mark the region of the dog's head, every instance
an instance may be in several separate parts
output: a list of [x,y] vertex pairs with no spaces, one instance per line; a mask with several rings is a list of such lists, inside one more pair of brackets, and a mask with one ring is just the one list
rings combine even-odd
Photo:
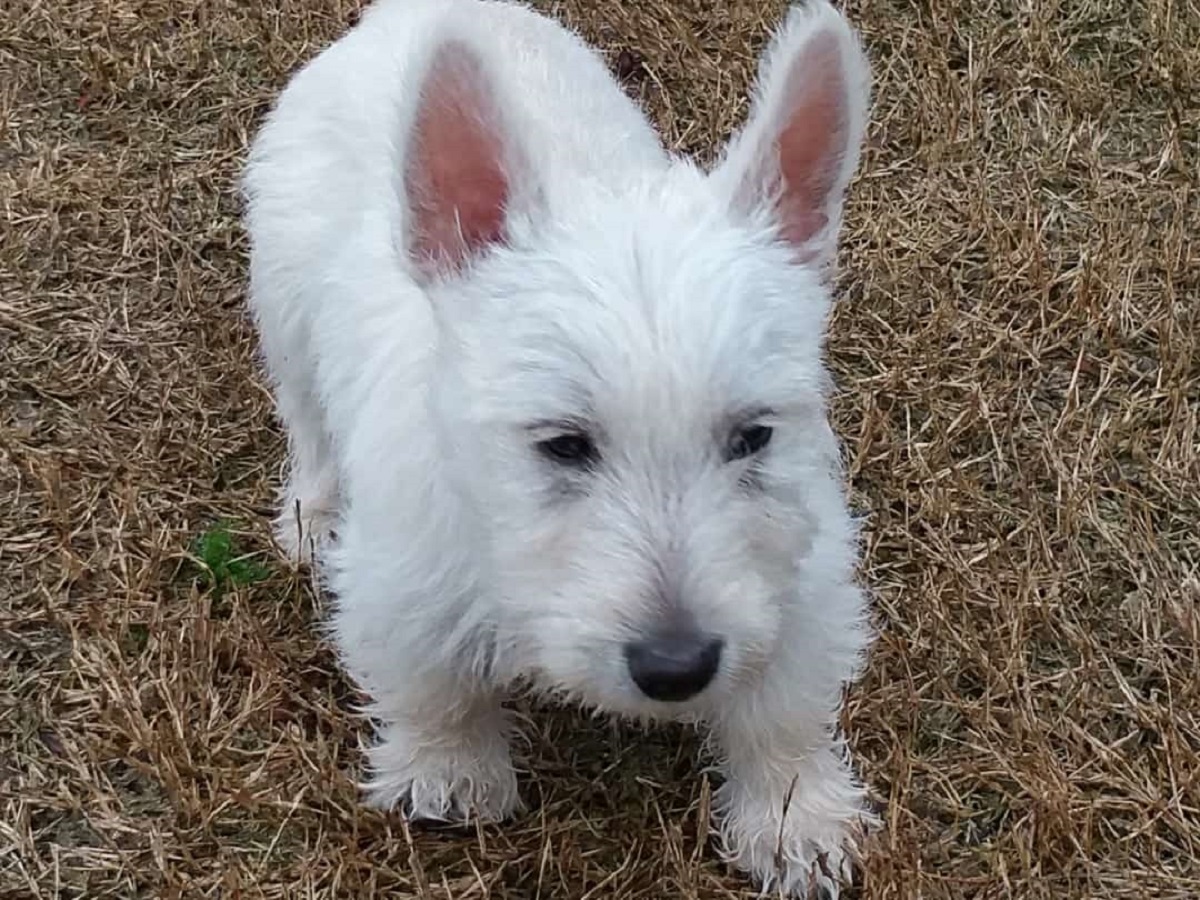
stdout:
[[653,716],[693,710],[759,677],[800,608],[820,607],[821,598],[798,598],[815,566],[840,565],[849,529],[838,483],[837,446],[826,420],[821,352],[842,198],[857,162],[867,106],[866,62],[843,18],[822,2],[793,11],[766,54],[751,118],[710,174],[677,160],[657,171],[632,173],[620,190],[554,184],[525,163],[521,134],[488,79],[488,65],[464,45],[448,44],[434,56],[415,123],[406,182],[413,218],[413,249],[445,333],[433,400],[446,451],[485,540],[501,665],[604,708]]

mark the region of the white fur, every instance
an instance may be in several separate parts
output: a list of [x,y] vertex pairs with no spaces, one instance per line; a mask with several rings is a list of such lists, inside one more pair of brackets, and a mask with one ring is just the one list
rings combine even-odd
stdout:
[[[836,896],[836,883],[813,868],[822,855],[836,874],[845,867],[856,822],[870,819],[835,730],[843,685],[856,676],[870,637],[855,576],[855,532],[843,496],[836,439],[827,423],[822,345],[842,198],[857,163],[868,100],[866,62],[848,25],[822,0],[792,11],[766,54],[749,123],[711,174],[666,153],[649,124],[590,49],[559,25],[515,4],[469,0],[378,0],[357,27],[294,76],[255,142],[246,178],[253,310],[289,445],[290,472],[277,529],[280,542],[299,559],[312,551],[338,602],[332,626],[345,666],[372,699],[381,739],[370,752],[369,800],[424,818],[505,818],[520,806],[500,699],[517,681],[618,715],[706,722],[725,777],[716,802],[724,853],[763,884],[803,897],[811,881]],[[416,135],[443,134],[419,123],[454,119],[445,97],[466,98],[488,139],[463,141],[505,171],[504,236],[468,247],[473,222],[462,219],[446,265],[416,253],[435,216],[412,196],[447,156],[414,152]],[[701,695],[677,704],[651,701],[630,680],[621,646],[661,624],[667,604],[725,642],[719,674]],[[531,423],[583,420],[596,435],[602,460],[591,472],[563,476],[532,449]],[[729,422],[758,409],[775,432],[750,483],[746,462],[720,456]],[[781,147],[798,147],[829,166],[817,196],[784,179]],[[814,89],[837,114],[839,141],[808,144]]]

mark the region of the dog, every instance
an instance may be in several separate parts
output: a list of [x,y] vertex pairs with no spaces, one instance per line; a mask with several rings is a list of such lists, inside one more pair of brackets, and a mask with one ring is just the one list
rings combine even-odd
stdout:
[[875,821],[836,725],[845,686],[857,678],[873,637],[864,593],[856,583],[857,532],[844,495],[839,443],[829,423],[823,349],[845,193],[857,167],[870,101],[869,64],[856,33],[826,0],[791,8],[763,55],[747,121],[709,169],[671,153],[595,52],[571,31],[523,6],[495,0],[378,0],[355,26],[292,76],[254,139],[242,183],[251,248],[249,304],[290,454],[276,535],[288,554],[315,567],[337,602],[329,627],[346,669],[370,698],[378,738],[367,753],[366,802],[420,820],[504,820],[521,809],[503,700],[516,685],[616,716],[702,725],[722,775],[713,802],[721,853],[765,887],[799,898],[815,887],[834,898],[858,854],[856,836]]

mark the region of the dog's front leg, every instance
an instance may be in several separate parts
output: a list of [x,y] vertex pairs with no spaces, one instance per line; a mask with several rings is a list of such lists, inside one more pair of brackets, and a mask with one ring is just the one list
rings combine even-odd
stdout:
[[772,890],[781,890],[785,896],[798,898],[819,897],[837,900],[840,881],[849,878],[853,833],[857,821],[869,821],[864,812],[864,793],[829,725],[818,717],[806,721],[767,696],[762,696],[714,724],[713,736],[722,760],[725,780],[715,794],[714,812],[725,858]]
[[332,582],[338,598],[333,621],[335,639],[346,670],[371,701],[367,711],[377,723],[376,740],[367,752],[366,801],[377,809],[398,809],[411,819],[459,823],[473,817],[494,822],[508,817],[519,805],[517,786],[509,749],[509,722],[501,703],[500,687],[487,678],[480,641],[485,629],[470,627],[475,618],[469,593],[451,589],[452,578],[442,578],[443,593],[428,600],[422,592],[402,590],[413,581],[414,553],[402,558],[406,565],[394,565],[401,556],[390,549],[397,541],[368,521],[349,517]]

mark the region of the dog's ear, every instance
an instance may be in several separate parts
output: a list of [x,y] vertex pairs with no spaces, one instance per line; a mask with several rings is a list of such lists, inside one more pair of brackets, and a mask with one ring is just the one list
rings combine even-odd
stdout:
[[507,120],[485,60],[467,43],[453,39],[440,42],[429,58],[408,140],[404,181],[411,221],[409,250],[421,271],[429,276],[457,271],[475,255],[506,237],[508,215],[516,201],[524,200],[531,187],[528,165],[511,122]]
[[763,56],[748,122],[731,144],[713,176],[723,181],[738,212],[755,217],[767,216],[783,240],[793,248],[799,261],[824,267],[833,262],[841,220],[843,196],[857,166],[866,123],[870,89],[868,60],[845,18],[824,0],[810,0],[803,6],[793,7]]

